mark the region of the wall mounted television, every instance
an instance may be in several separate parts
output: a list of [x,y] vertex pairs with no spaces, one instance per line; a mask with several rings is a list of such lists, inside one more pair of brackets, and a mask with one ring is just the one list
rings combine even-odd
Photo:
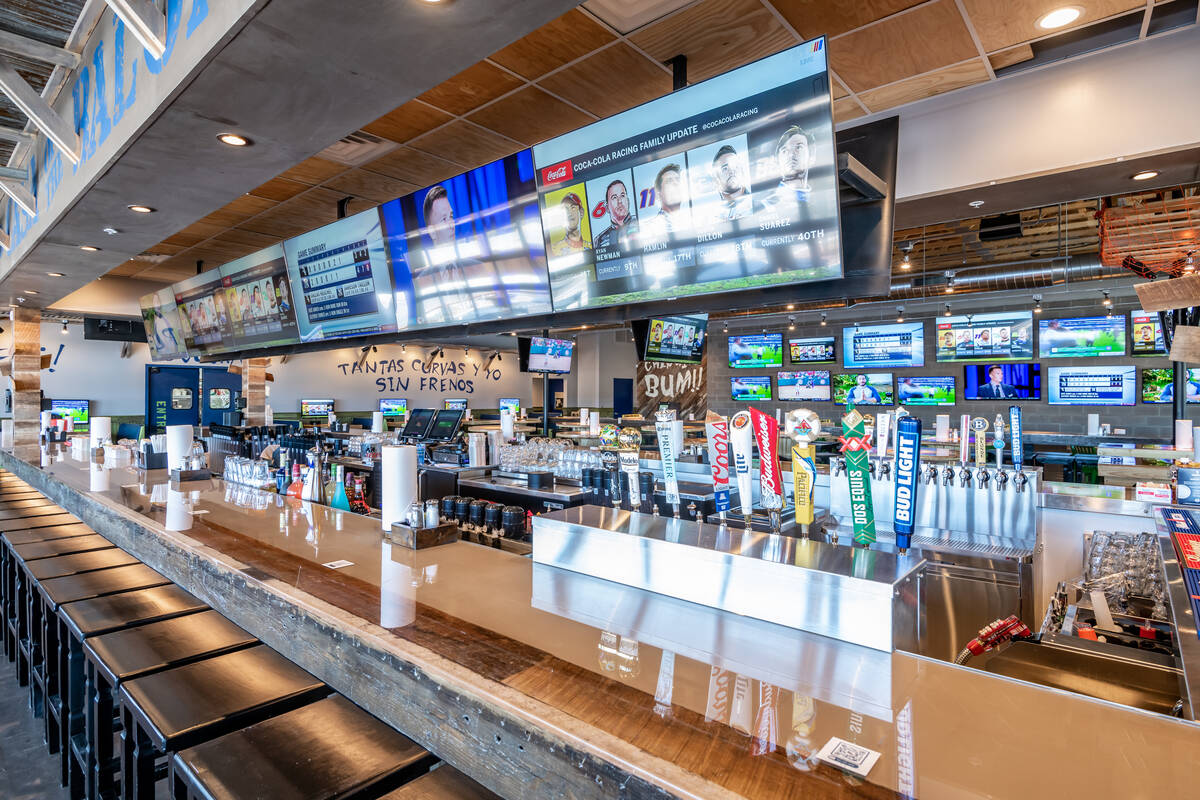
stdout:
[[778,372],[776,378],[778,386],[778,399],[782,401],[831,401],[831,378],[829,370],[807,370],[803,371]]
[[379,401],[379,409],[385,417],[401,417],[407,414],[407,398],[381,398]]
[[1039,400],[1041,396],[1041,365],[1036,363],[1026,364],[980,364],[963,366],[964,378],[963,395],[966,400]]
[[768,401],[772,400],[772,389],[770,376],[734,376],[730,378],[731,384],[731,396],[734,401],[747,402]]
[[790,363],[794,364],[825,363],[835,362],[835,338],[831,337],[805,338],[789,338],[788,343]]
[[300,413],[302,417],[322,417],[334,412],[335,404],[334,400],[330,399],[302,399],[300,403]]
[[1041,358],[1120,356],[1126,355],[1125,317],[1121,315],[1039,320],[1039,353]]
[[649,318],[651,319],[632,321],[631,327],[638,356],[641,360],[652,362],[702,363],[704,355],[704,349],[707,336],[707,314],[695,314]]
[[889,372],[883,373],[850,373],[833,375],[833,402],[843,405],[894,405],[893,374]]
[[518,337],[519,370],[523,372],[559,374],[570,373],[575,341],[540,337]]
[[74,431],[88,430],[90,419],[90,400],[84,399],[60,399],[56,398],[51,401],[50,411],[63,419],[72,419]]
[[905,376],[897,379],[897,403],[904,405],[922,405],[953,406],[957,403],[956,380],[953,376]]
[[728,363],[731,368],[759,368],[782,367],[782,333],[769,333],[760,335],[728,336]]
[[1034,358],[1034,337],[1032,311],[1010,312],[944,317],[938,319],[935,324],[936,348],[936,360],[940,362],[971,361],[1026,361]]
[[862,369],[877,367],[924,367],[923,322],[870,325],[860,325],[843,328],[843,367]]
[[[1173,374],[1172,368],[1144,368],[1141,372],[1141,402],[1151,404],[1168,404],[1173,403],[1174,397]],[[1186,404],[1200,403],[1200,368],[1188,368],[1185,385],[1186,393]]]
[[1167,350],[1157,312],[1149,312],[1138,309],[1130,311],[1131,335],[1131,354],[1135,356],[1144,356],[1167,355]]
[[1049,367],[1047,376],[1048,400],[1051,405],[1110,405],[1129,406],[1135,404],[1137,393],[1137,368],[1131,365],[1118,365],[1110,366],[1090,365],[1088,366]]

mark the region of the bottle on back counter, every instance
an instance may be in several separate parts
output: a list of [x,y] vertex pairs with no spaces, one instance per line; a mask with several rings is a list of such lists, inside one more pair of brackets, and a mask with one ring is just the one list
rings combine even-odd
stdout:
[[291,497],[300,498],[303,488],[303,482],[301,469],[301,465],[297,462],[292,465],[292,471],[291,482],[287,487],[286,492],[287,496]]
[[353,479],[353,496],[351,499],[351,510],[356,513],[366,515],[370,515],[370,508],[365,499],[364,482],[364,478],[356,475]]
[[350,511],[350,504],[345,485],[344,466],[338,465],[334,465],[333,493],[330,502],[331,507],[346,511]]

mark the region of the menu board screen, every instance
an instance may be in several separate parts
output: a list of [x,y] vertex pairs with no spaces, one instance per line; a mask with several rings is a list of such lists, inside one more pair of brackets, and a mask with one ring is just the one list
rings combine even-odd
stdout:
[[301,340],[307,342],[335,338],[397,331],[392,282],[378,209],[371,209],[285,241],[284,246],[288,273],[295,296],[295,314]]
[[[1168,404],[1173,403],[1174,397],[1173,374],[1172,368],[1147,368],[1142,370],[1141,381],[1141,399],[1143,403],[1160,404]],[[1186,400],[1187,404],[1200,403],[1200,369],[1190,368],[1187,372],[1187,376],[1185,384],[1186,394]]]
[[893,405],[893,373],[858,373],[856,374],[838,374],[833,376],[833,399],[835,403],[847,405]]
[[165,360],[179,357],[187,354],[178,308],[172,286],[144,296],[140,300],[140,306],[143,322],[145,327],[152,360]]
[[1155,355],[1167,355],[1167,350],[1158,315],[1156,312],[1149,312],[1139,309],[1130,312],[1132,343],[1132,355],[1136,356]]
[[735,368],[782,367],[782,333],[769,334],[742,336],[729,336],[728,341],[729,366]]
[[459,324],[551,313],[551,305],[532,156],[527,149],[382,205],[379,210],[385,225],[395,287],[398,323],[401,329]]
[[824,39],[818,38],[533,147],[555,311],[839,278],[842,274],[836,162]]
[[905,376],[897,381],[897,402],[901,404],[950,406],[956,404],[956,382],[954,376]]
[[1041,358],[1104,356],[1122,356],[1126,354],[1125,316],[1105,316],[1101,317],[1069,318],[1041,320],[1039,326],[1039,347]]
[[1011,360],[1028,360],[1034,357],[1032,312],[1028,311],[941,317],[936,324],[936,361],[943,362],[982,360],[996,361]]
[[807,371],[785,372],[777,372],[778,394],[778,400],[811,401],[829,401],[831,397],[831,383],[830,372],[826,370],[809,370]]
[[1136,367],[1123,366],[1048,367],[1049,403],[1053,405],[1134,405],[1136,398]]
[[835,358],[835,337],[821,337],[819,338],[795,338],[789,339],[790,360],[792,364],[803,363],[812,363],[833,362]]
[[770,401],[772,397],[771,377],[767,376],[740,376],[731,378],[731,400],[745,402]]
[[283,245],[276,245],[220,266],[221,283],[216,293],[224,295],[222,306],[225,310],[221,349],[225,351],[238,350],[247,347],[265,347],[299,342],[295,313],[287,279]]
[[864,325],[843,328],[843,365],[847,368],[894,367],[919,367],[924,365],[923,322],[880,325]]

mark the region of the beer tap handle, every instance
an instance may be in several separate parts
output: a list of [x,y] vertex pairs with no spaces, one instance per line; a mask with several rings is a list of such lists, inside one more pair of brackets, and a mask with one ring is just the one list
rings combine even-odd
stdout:
[[952,486],[955,475],[954,465],[947,464],[949,465],[944,466],[941,472],[941,485],[944,487]]
[[1028,482],[1028,476],[1021,470],[1019,469],[1014,472],[1013,480],[1014,488],[1017,493],[1023,493],[1025,487]]
[[876,477],[876,480],[886,480],[891,478],[891,461],[886,459],[881,459],[880,467],[879,469],[880,475]]
[[963,465],[959,474],[960,487],[965,488],[970,486],[973,475],[970,467]]
[[697,520],[697,507],[696,503],[692,500],[687,506],[689,514],[692,520]]
[[986,468],[981,468],[976,471],[976,473],[978,488],[983,489],[988,485],[991,476],[990,471]]
[[996,485],[997,491],[1003,493],[1009,480],[1009,475],[1004,469],[998,469],[996,476]]

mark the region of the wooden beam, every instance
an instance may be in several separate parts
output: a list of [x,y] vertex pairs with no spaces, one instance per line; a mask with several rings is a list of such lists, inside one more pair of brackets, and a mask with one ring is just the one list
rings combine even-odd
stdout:
[[1138,284],[1134,286],[1142,309],[1151,312],[1172,310],[1200,305],[1200,275],[1186,275],[1181,277]]
[[165,14],[150,0],[107,0],[108,5],[125,24],[153,58],[161,58],[165,52],[167,27]]
[[80,140],[70,123],[50,107],[48,103],[20,76],[7,58],[0,56],[0,91],[7,95],[13,102],[65,155],[72,164],[78,164],[80,160]]
[[0,126],[0,140],[6,140],[15,142],[19,144],[33,144],[34,138],[32,135],[15,128]]
[[6,194],[26,212],[31,216],[36,215],[36,199],[22,180],[16,180],[0,174],[0,190]]
[[70,69],[76,68],[80,60],[79,55],[71,51],[12,33],[0,29],[0,51],[23,57],[28,59],[47,62]]
[[11,241],[8,233],[0,229],[0,249],[7,251],[11,248]]

